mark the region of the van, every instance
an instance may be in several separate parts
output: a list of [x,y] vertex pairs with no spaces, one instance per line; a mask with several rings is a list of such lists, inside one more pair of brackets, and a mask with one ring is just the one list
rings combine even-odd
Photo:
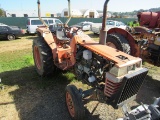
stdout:
[[[26,32],[29,34],[35,34],[36,32],[36,28],[37,30],[38,26],[43,26],[43,23],[38,19],[40,18],[28,18],[27,21],[26,28],[27,28]],[[41,18],[49,25],[63,24],[59,19],[53,18]]]

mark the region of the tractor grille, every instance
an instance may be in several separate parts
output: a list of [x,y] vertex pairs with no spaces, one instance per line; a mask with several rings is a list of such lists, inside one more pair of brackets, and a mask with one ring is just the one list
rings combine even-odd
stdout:
[[104,92],[107,97],[110,97],[118,91],[120,86],[121,86],[121,83],[114,83],[110,80],[107,79],[105,85],[105,87]]
[[112,96],[109,101],[113,104],[110,104],[115,108],[121,107],[122,106],[126,103],[135,98],[141,86],[142,85],[145,78],[148,72],[148,69],[145,68],[141,70],[130,74],[125,76],[122,82],[122,86],[120,87],[118,92],[116,94],[112,95]]
[[138,74],[134,76],[134,75],[125,76],[124,78],[126,82],[125,81],[124,90],[123,88],[122,93],[118,102],[118,104],[137,94],[146,76],[147,72],[143,72],[139,74]]

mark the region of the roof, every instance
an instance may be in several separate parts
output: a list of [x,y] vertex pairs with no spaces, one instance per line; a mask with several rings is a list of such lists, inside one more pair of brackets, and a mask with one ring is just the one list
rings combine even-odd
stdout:
[[[46,19],[51,20],[56,19],[58,18],[53,18],[47,17],[49,18],[43,18],[42,16],[42,19]],[[35,20],[39,20],[39,18],[27,18],[30,19]]]
[[6,24],[0,23],[0,26],[8,26]]
[[79,11],[83,12],[81,13],[83,14],[89,9],[83,9]]

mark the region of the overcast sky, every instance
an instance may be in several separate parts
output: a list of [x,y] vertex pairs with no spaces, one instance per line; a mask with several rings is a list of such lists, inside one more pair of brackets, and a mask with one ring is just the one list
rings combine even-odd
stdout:
[[[110,0],[108,5],[108,9],[109,11],[122,12],[129,12],[135,10],[144,9],[155,8],[160,7],[160,0]],[[0,0],[0,7],[4,9],[5,10],[37,10],[37,0]],[[70,0],[71,1],[71,5],[73,9],[90,9],[103,10],[103,5],[105,1],[106,0]],[[51,11],[56,12],[54,13],[60,12],[65,8],[67,8],[67,2],[68,0],[41,0],[41,9],[45,11]]]

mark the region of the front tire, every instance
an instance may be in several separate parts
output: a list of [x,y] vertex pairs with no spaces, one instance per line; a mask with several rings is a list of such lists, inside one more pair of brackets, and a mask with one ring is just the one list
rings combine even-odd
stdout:
[[85,112],[84,107],[82,100],[82,98],[79,91],[76,87],[77,86],[72,85],[68,85],[66,88],[65,92],[66,94],[65,93],[66,97],[66,104],[70,115],[72,119],[77,120],[83,120],[85,116]]
[[113,48],[117,49],[128,54],[132,53],[131,52],[130,46],[128,42],[125,37],[119,34],[115,33],[113,34],[108,34],[107,36],[106,45]]
[[53,75],[53,71],[55,70],[55,67],[53,59],[53,55],[51,50],[47,43],[45,42],[44,38],[40,36],[39,38],[34,40],[33,43],[32,50],[33,48],[33,56],[36,69],[37,73],[41,76],[49,76]]

